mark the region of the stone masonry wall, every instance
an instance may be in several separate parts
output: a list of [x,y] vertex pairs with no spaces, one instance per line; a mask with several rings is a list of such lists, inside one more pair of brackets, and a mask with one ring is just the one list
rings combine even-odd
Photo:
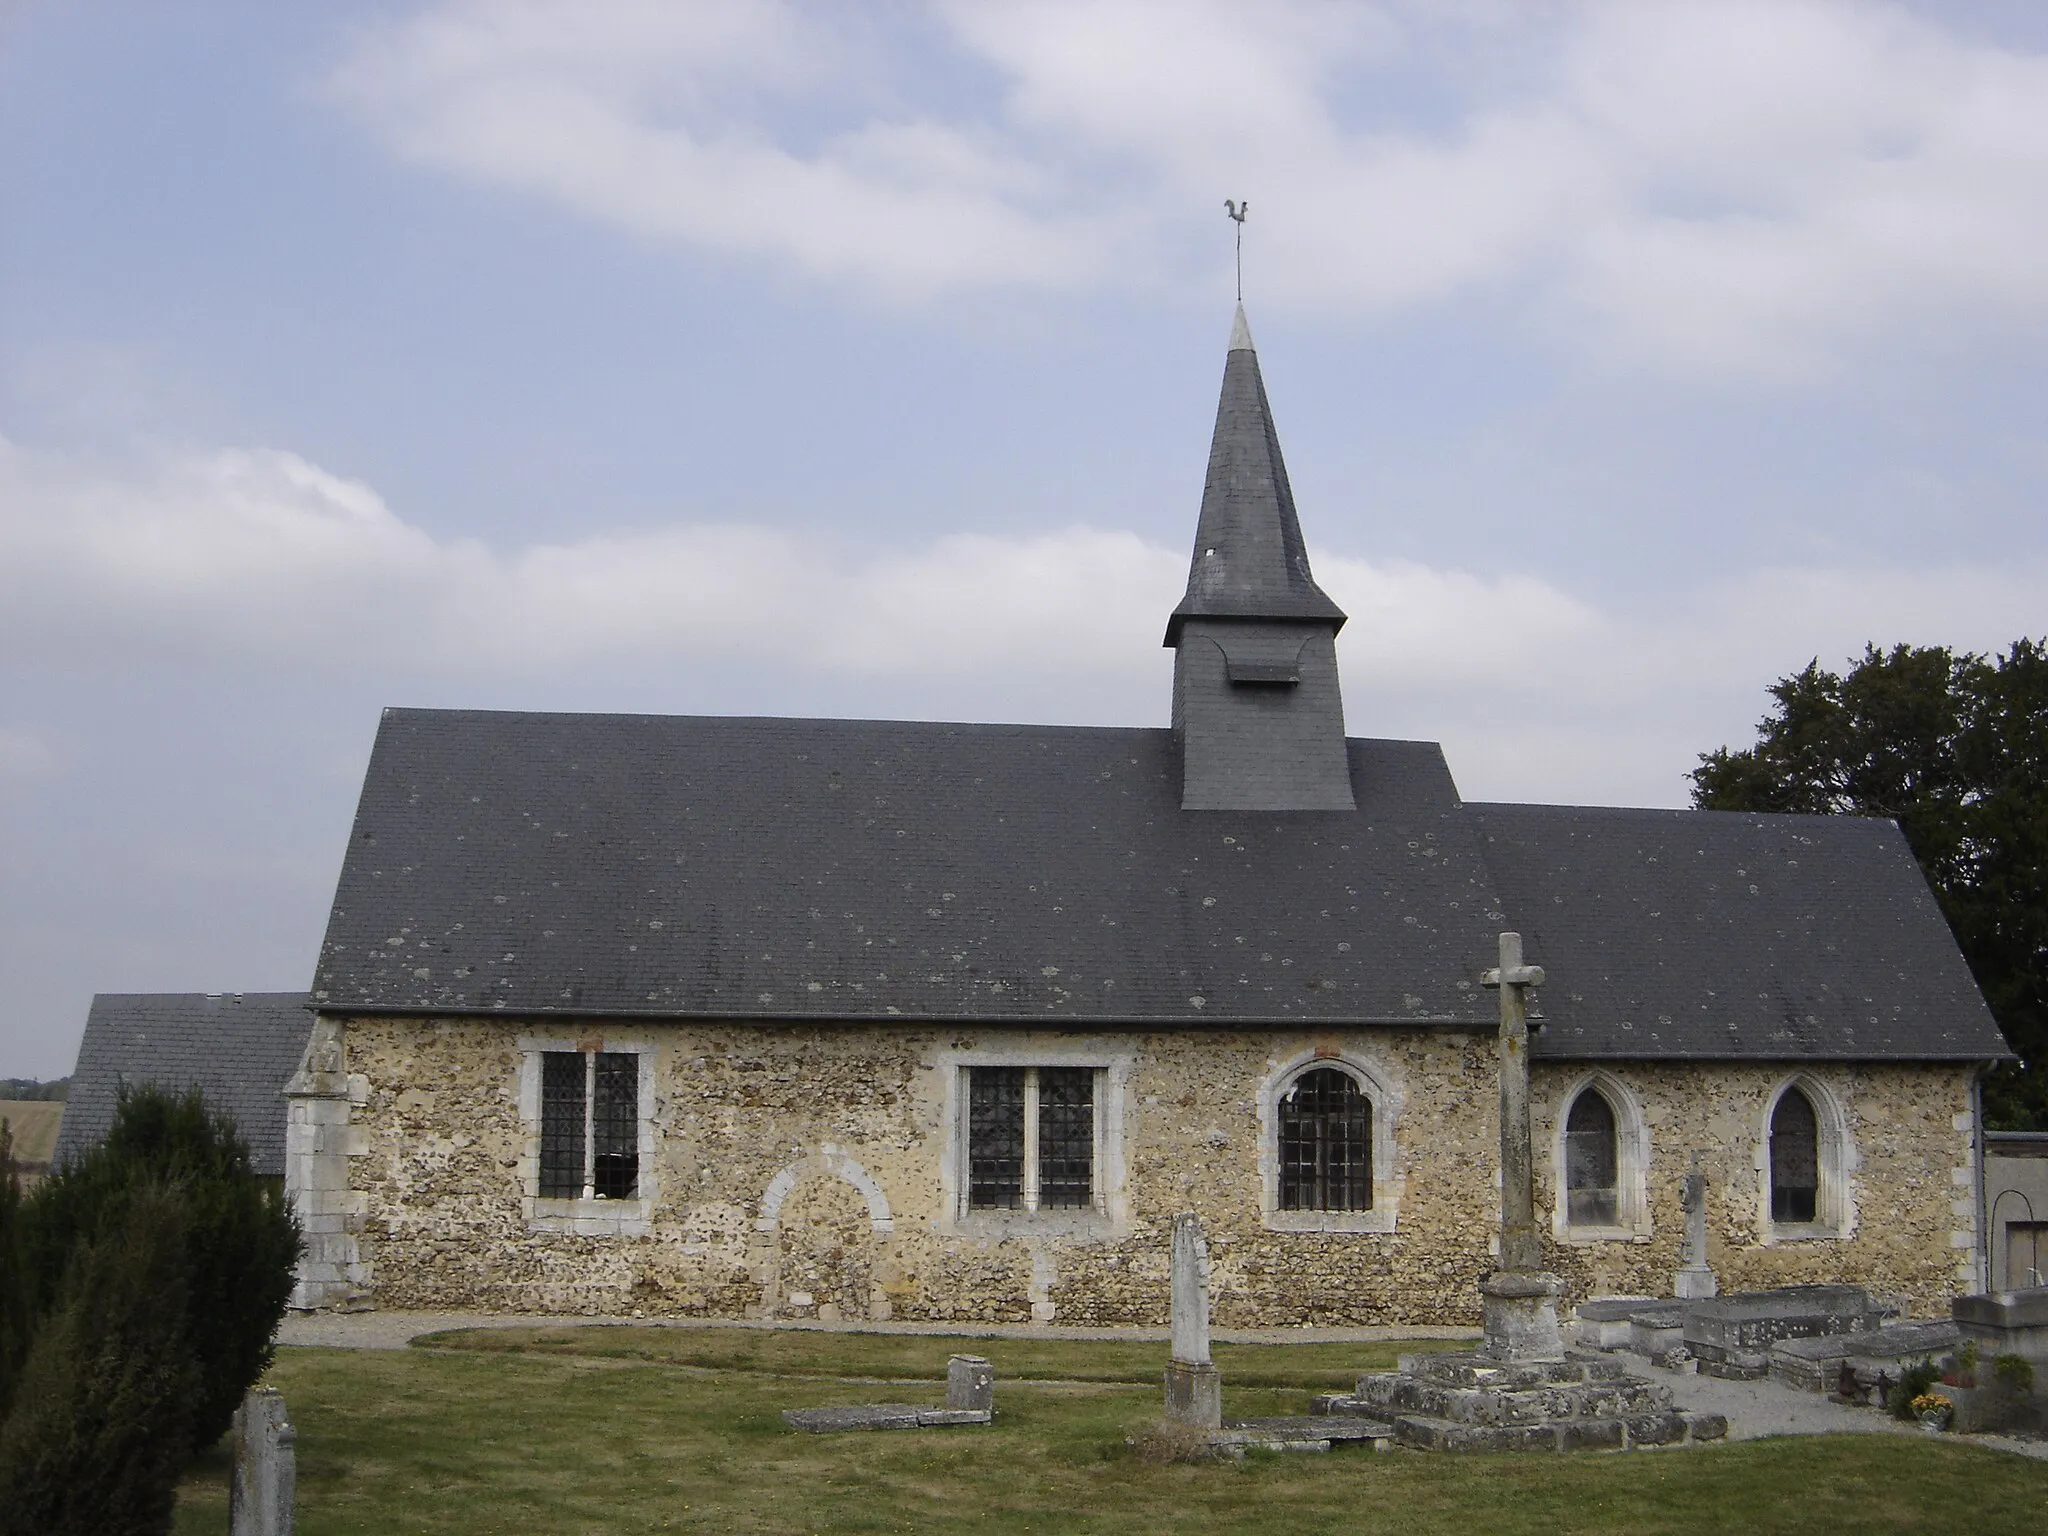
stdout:
[[[1199,1031],[1120,1036],[909,1026],[622,1025],[611,1034],[652,1051],[653,1197],[641,1227],[528,1219],[532,1130],[521,1112],[522,1035],[604,1046],[607,1025],[369,1018],[346,1021],[347,1069],[355,1085],[349,1185],[363,1197],[361,1256],[379,1305],[613,1314],[1164,1323],[1170,1216],[1184,1208],[1202,1214],[1212,1250],[1217,1326],[1476,1323],[1476,1281],[1490,1268],[1498,1206],[1493,1036],[1407,1029],[1314,1033]],[[1862,1282],[1931,1312],[1968,1277],[1968,1072],[1919,1066],[1811,1068],[1848,1119],[1853,1221],[1842,1238],[1770,1243],[1759,1216],[1758,1139],[1769,1095],[1790,1071],[1761,1065],[1641,1066],[1621,1062],[1607,1069],[1639,1100],[1648,1138],[1648,1233],[1628,1240],[1551,1244],[1547,1261],[1569,1281],[1568,1301],[1599,1294],[1666,1294],[1680,1255],[1678,1184],[1695,1149],[1711,1182],[1711,1257],[1725,1291],[1821,1279]],[[1125,1175],[1104,1216],[964,1220],[946,1197],[948,1080],[959,1052],[1114,1055]],[[1370,1072],[1391,1115],[1392,1156],[1376,1170],[1377,1204],[1397,1206],[1392,1232],[1274,1232],[1261,1217],[1260,1092],[1286,1064],[1338,1055]],[[1539,1064],[1534,1085],[1539,1210],[1549,1208],[1554,1118],[1583,1068]]]

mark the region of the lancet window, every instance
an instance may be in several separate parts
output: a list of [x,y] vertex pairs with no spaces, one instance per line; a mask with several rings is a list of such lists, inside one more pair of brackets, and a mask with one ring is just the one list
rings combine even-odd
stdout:
[[1345,1071],[1326,1067],[1307,1071],[1295,1079],[1278,1100],[1279,1206],[1282,1211],[1366,1211],[1372,1208],[1372,1105],[1357,1080]]

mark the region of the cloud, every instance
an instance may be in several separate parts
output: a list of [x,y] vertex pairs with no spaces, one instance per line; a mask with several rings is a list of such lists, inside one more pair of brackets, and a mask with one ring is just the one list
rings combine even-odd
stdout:
[[811,277],[894,298],[1159,285],[1213,292],[1227,248],[1217,206],[1226,192],[1255,202],[1253,269],[1261,308],[1353,317],[1498,293],[1522,298],[1548,335],[1611,360],[1715,376],[1804,381],[1889,342],[1963,346],[2047,320],[2048,58],[1957,35],[1889,5],[1829,0],[1700,0],[1687,4],[1586,3],[1545,8],[1118,0],[1068,8],[935,3],[923,12],[773,4],[448,0],[362,32],[325,82],[325,93],[411,162],[539,198],[603,224],[733,258],[765,258]]
[[[673,677],[714,673],[749,711],[810,710],[821,695],[835,714],[935,712],[969,718],[1141,724],[1163,721],[1168,701],[1162,625],[1185,583],[1186,555],[1117,529],[1073,527],[1026,539],[954,534],[911,547],[873,549],[740,525],[688,524],[503,550],[434,536],[398,516],[373,489],[279,450],[219,450],[118,474],[0,444],[0,645],[49,669],[111,662],[216,672],[225,660],[314,678],[370,670],[445,683],[457,695],[543,678],[637,680],[671,708]],[[1814,656],[1835,665],[1874,640],[1997,649],[2038,625],[2042,561],[1926,569],[1784,567],[1743,576],[1641,616],[1565,591],[1540,575],[1361,560],[1333,552],[1316,561],[1319,579],[1352,618],[1339,640],[1351,732],[1444,740],[1464,789],[1474,797],[1675,804],[1697,752],[1744,739],[1766,703],[1765,685]],[[34,771],[33,741],[0,759]]]

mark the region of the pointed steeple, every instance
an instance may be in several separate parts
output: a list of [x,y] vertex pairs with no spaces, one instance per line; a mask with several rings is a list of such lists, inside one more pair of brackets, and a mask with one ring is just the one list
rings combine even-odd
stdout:
[[1186,595],[1168,620],[1165,644],[1176,651],[1172,720],[1182,755],[1183,811],[1347,811],[1355,809],[1333,638],[1347,616],[1314,582],[1249,328],[1241,304],[1234,320]]
[[1177,646],[1184,621],[1190,618],[1300,619],[1326,622],[1334,634],[1347,616],[1318,586],[1311,574],[1292,494],[1244,309],[1239,304],[1234,317],[1186,595],[1168,620],[1164,645]]

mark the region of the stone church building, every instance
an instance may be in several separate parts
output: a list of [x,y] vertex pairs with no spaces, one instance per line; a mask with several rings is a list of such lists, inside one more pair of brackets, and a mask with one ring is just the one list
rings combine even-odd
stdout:
[[1710,1257],[1724,1290],[1823,1280],[1860,1282],[1925,1310],[1983,1282],[1977,1075],[2008,1053],[1897,827],[1864,819],[1466,803],[1436,744],[1346,736],[1334,640],[1346,617],[1314,581],[1253,345],[1241,311],[1230,342],[1186,595],[1164,622],[1175,671],[1168,729],[392,710],[382,719],[312,989],[312,1037],[288,1092],[285,1174],[310,1233],[299,1303],[699,1316],[1129,1323],[1164,1320],[1170,1217],[1197,1210],[1211,1239],[1218,1325],[1473,1323],[1499,1220],[1495,1000],[1479,983],[1509,928],[1549,977],[1533,997],[1535,1157],[1550,1268],[1582,1297],[1668,1293],[1682,1235],[1678,1184],[1695,1165],[1709,1181]]

